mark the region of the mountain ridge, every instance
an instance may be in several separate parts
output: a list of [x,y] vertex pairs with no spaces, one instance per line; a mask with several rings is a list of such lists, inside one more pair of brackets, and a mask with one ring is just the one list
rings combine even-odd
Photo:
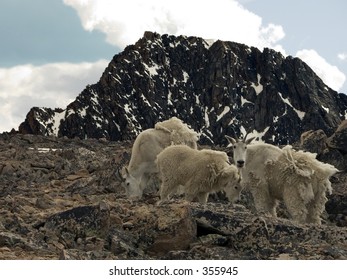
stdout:
[[304,131],[321,129],[329,136],[347,115],[347,96],[336,92],[325,85],[309,66],[298,58],[286,57],[271,49],[265,48],[262,52],[256,48],[233,42],[219,41],[213,42],[197,37],[176,36],[151,32],[146,32],[135,44],[126,47],[123,52],[115,55],[96,84],[89,85],[64,109],[32,108],[19,128],[19,133],[87,138],[105,138],[116,141],[132,139],[143,130],[153,126],[156,122],[175,116],[183,120],[201,135],[200,144],[225,144],[224,135],[240,136],[249,133],[267,142],[277,144],[285,144],[297,142]]

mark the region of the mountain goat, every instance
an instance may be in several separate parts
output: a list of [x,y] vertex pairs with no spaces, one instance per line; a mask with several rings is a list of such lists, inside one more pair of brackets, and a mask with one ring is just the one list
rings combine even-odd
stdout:
[[338,171],[334,166],[320,162],[316,159],[314,154],[308,152],[296,151],[289,146],[282,149],[278,147],[268,144],[255,144],[244,146],[245,141],[240,141],[227,137],[229,141],[233,146],[235,163],[239,160],[238,155],[242,155],[241,159],[246,161],[241,169],[241,185],[251,191],[257,211],[269,213],[276,217],[276,208],[279,201],[283,201],[292,219],[302,223],[310,223],[321,224],[321,215],[324,210],[327,199],[326,192],[331,193],[332,190],[329,178]]
[[175,193],[179,187],[183,187],[186,200],[191,201],[196,197],[200,203],[207,203],[209,193],[217,191],[224,190],[229,200],[234,201],[238,198],[241,190],[240,184],[240,177],[238,169],[233,165],[229,165],[227,153],[223,152],[204,149],[202,150],[196,150],[184,145],[166,147],[157,157],[157,164],[161,180],[160,195],[160,202],[167,200],[170,194]]
[[171,119],[157,123],[154,128],[148,129],[139,134],[133,144],[131,158],[128,166],[124,168],[120,177],[125,188],[127,196],[131,198],[138,197],[136,198],[141,198],[144,190],[148,182],[152,175],[158,172],[155,162],[156,156],[166,147],[171,145],[184,144],[196,149],[197,148],[198,134],[192,130],[178,118],[172,117]]

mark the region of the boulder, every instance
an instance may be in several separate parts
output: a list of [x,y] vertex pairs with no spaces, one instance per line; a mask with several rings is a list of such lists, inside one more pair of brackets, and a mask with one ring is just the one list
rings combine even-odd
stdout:
[[334,134],[328,139],[328,146],[331,148],[337,149],[338,150],[345,154],[347,153],[347,120],[344,120],[338,127]]
[[320,154],[324,153],[327,148],[327,136],[323,130],[319,130],[313,131],[312,129],[301,134],[300,141],[301,148],[306,151],[312,152],[313,153]]

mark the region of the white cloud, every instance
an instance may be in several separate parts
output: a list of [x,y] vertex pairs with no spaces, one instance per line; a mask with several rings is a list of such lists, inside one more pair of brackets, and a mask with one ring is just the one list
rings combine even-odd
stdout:
[[108,42],[121,48],[134,43],[143,35],[144,31],[155,31],[161,34],[165,34],[195,36],[199,36],[208,39],[217,39],[240,42],[249,45],[261,48],[266,47],[271,47],[280,50],[284,50],[278,43],[285,35],[282,27],[274,24],[263,26],[261,17],[247,10],[235,0],[195,1],[197,0],[129,0],[125,1],[103,0],[64,0],[65,4],[70,6],[77,10],[83,26],[88,30],[98,30],[106,34]]
[[106,60],[101,60],[94,63],[81,63],[77,64],[67,63],[54,63],[41,66],[26,65],[22,65],[10,68],[0,68],[0,132],[5,131],[9,131],[13,128],[18,129],[19,124],[24,120],[31,107],[37,106],[55,108],[59,107],[64,108],[84,89],[87,84],[91,84],[97,82],[108,63]]
[[346,79],[346,77],[344,73],[340,71],[337,67],[330,64],[314,50],[309,50],[305,49],[297,52],[296,56],[298,57],[308,64],[316,73],[323,81],[326,84],[334,90],[339,91],[342,87]]
[[339,59],[343,61],[347,61],[347,53],[339,53],[338,56]]

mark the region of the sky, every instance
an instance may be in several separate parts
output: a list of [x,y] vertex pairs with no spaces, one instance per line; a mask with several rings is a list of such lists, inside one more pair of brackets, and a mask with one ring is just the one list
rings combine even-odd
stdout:
[[260,48],[269,47],[281,52],[285,55],[297,56],[306,62],[322,79],[328,86],[339,92],[347,93],[347,36],[345,36],[347,1],[342,0],[181,0],[16,0],[0,0],[0,132],[16,129],[25,118],[31,107],[65,108],[87,85],[96,83],[113,56],[122,51],[125,46],[135,43],[147,31],[155,31],[162,34],[197,36],[207,39],[218,39],[238,42]]

